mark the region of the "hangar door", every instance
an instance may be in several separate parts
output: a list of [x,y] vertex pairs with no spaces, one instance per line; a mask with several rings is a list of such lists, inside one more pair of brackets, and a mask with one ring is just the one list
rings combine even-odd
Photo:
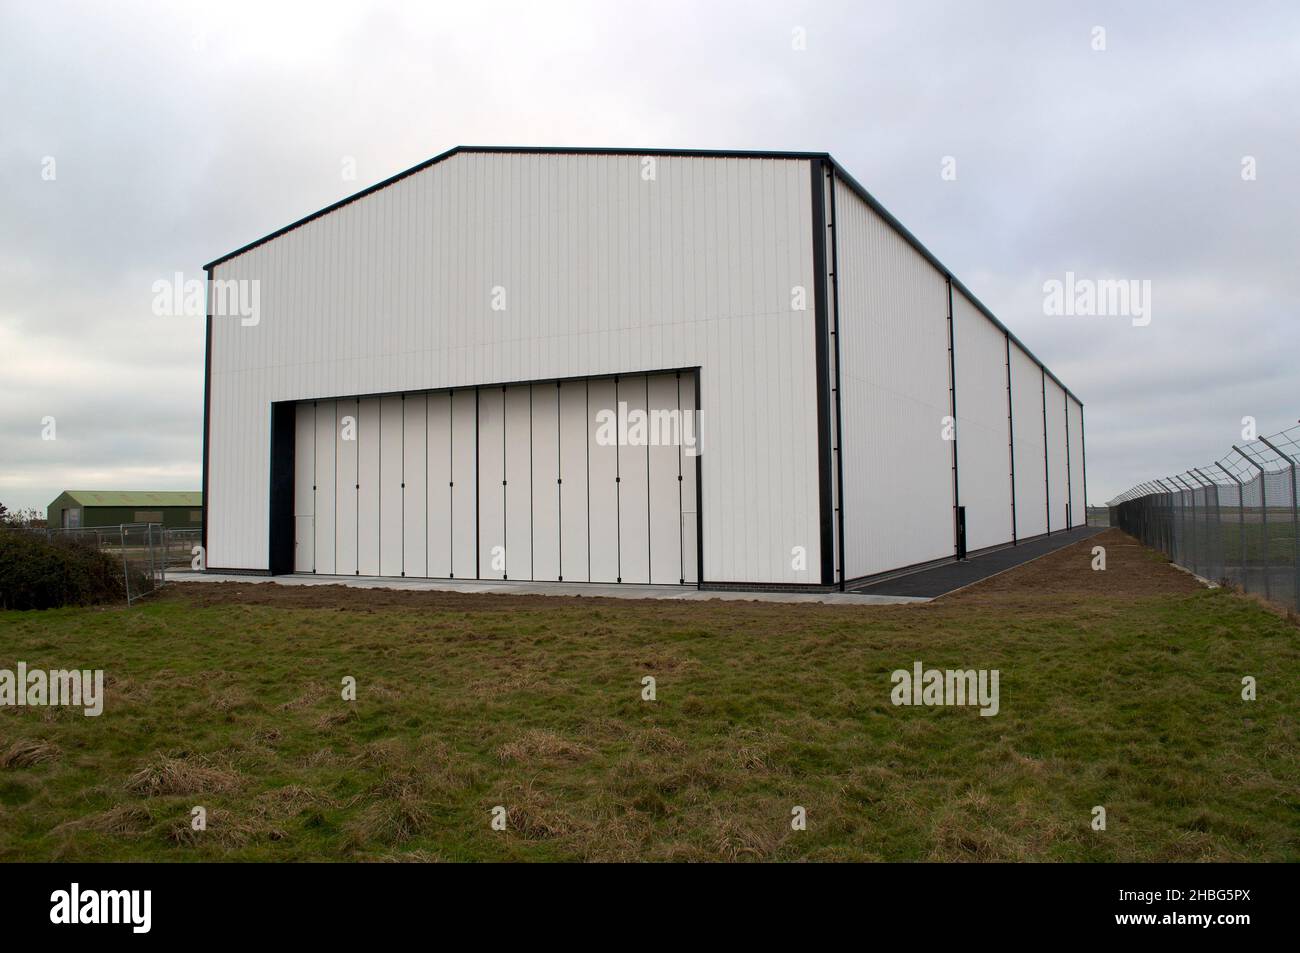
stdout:
[[303,402],[295,406],[293,533],[294,571],[326,574],[676,584],[698,582],[696,370]]

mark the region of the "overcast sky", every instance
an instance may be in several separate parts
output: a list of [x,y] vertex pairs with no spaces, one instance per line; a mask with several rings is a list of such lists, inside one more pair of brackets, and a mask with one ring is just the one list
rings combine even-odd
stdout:
[[[1098,504],[1142,479],[1210,462],[1240,440],[1241,417],[1252,415],[1266,435],[1300,419],[1300,254],[1300,5],[1293,3],[922,3],[409,3],[72,3],[0,4],[0,503],[43,508],[64,488],[197,489],[200,485],[203,319],[154,316],[152,283],[177,273],[200,278],[202,263],[456,144],[829,150],[956,274],[1085,402],[1089,499]],[[1045,315],[1043,283],[1066,275],[1151,282],[1150,318]],[[355,158],[356,181],[343,181],[344,157]],[[955,160],[956,179],[943,177],[945,156]]]

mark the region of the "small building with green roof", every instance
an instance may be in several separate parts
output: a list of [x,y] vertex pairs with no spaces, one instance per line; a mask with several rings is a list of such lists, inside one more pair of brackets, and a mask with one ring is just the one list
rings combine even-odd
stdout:
[[167,527],[201,529],[204,502],[200,491],[104,491],[68,490],[60,494],[47,508],[47,526],[69,528],[115,526],[125,523],[156,523]]

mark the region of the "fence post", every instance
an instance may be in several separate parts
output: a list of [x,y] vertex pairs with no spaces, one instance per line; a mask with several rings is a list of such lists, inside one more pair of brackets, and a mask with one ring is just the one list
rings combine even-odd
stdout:
[[1266,479],[1266,472],[1264,467],[1243,451],[1240,447],[1233,445],[1233,449],[1249,463],[1258,470],[1261,487],[1261,520],[1264,556],[1264,593],[1265,599],[1271,599],[1271,588],[1269,567],[1270,557],[1270,549],[1268,533]]
[[1293,531],[1293,570],[1295,578],[1293,584],[1293,603],[1300,610],[1300,502],[1297,498],[1297,476],[1296,471],[1297,461],[1265,438],[1261,437],[1262,442],[1289,463],[1292,501]]
[[[1160,482],[1168,496],[1169,524],[1169,537],[1170,543],[1167,553],[1173,562],[1180,562],[1180,554],[1183,520],[1181,501],[1181,493],[1175,487],[1171,489],[1166,478],[1160,478]],[[1179,529],[1175,530],[1175,519],[1174,515],[1175,501],[1175,495],[1178,496],[1177,505],[1178,513],[1177,524]]]
[[1188,558],[1183,564],[1185,568],[1189,568],[1199,576],[1199,566],[1197,556],[1198,545],[1196,539],[1196,508],[1195,489],[1179,475],[1172,478],[1186,489],[1190,496],[1192,515],[1192,522],[1191,533],[1187,534],[1185,521],[1184,525],[1184,532],[1187,537]]
[[1215,465],[1229,477],[1238,486],[1239,500],[1239,544],[1241,559],[1242,585],[1243,591],[1249,591],[1247,579],[1245,537],[1244,485],[1239,478],[1220,463],[1216,461]]
[[[1220,485],[1215,481],[1210,480],[1200,469],[1195,467],[1190,471],[1208,485],[1213,487],[1214,493],[1214,522],[1217,532],[1217,539],[1218,563],[1221,574],[1219,578],[1226,581],[1227,576],[1226,569],[1226,549],[1223,544],[1220,491]],[[1207,537],[1215,535],[1207,533]]]
[[1199,481],[1195,481],[1195,485],[1190,487],[1193,503],[1193,519],[1194,563],[1200,576],[1206,577],[1205,568],[1205,552],[1204,529],[1205,513],[1208,507],[1208,499],[1205,495]]
[[131,605],[131,598],[129,574],[129,569],[127,561],[126,547],[125,528],[125,524],[119,524],[119,539],[121,550],[123,564],[124,578],[124,586],[126,590],[128,605]]

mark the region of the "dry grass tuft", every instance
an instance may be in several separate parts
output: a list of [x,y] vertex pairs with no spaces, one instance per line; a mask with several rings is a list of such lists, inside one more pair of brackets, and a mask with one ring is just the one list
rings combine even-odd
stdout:
[[636,744],[639,749],[650,754],[679,754],[687,748],[686,742],[662,727],[655,726],[641,732],[636,740]]
[[129,777],[126,783],[127,790],[139,796],[182,795],[223,793],[240,787],[241,778],[237,773],[212,766],[206,759],[181,757],[174,758],[160,755],[152,762]]
[[90,832],[118,836],[140,835],[147,832],[154,822],[152,814],[147,806],[136,804],[121,804],[102,812],[73,819],[60,824],[51,831],[56,834]]
[[209,845],[225,850],[244,847],[258,841],[276,841],[284,839],[287,835],[283,830],[259,819],[245,819],[223,809],[208,809],[205,830],[194,830],[190,814],[173,818],[167,826],[165,834],[167,840],[176,846],[195,847]]
[[60,747],[52,743],[34,739],[18,739],[0,757],[0,768],[21,768],[58,759],[61,755]]
[[322,715],[314,725],[319,730],[327,730],[351,721],[360,720],[356,708],[350,705],[347,708]]
[[383,863],[446,863],[446,858],[435,852],[422,849],[418,849],[407,852],[390,852],[371,858],[367,858],[368,861]]
[[517,832],[527,840],[538,840],[560,838],[571,838],[581,830],[572,817],[558,810],[551,799],[541,794],[530,786],[518,789],[518,793],[505,804],[507,815],[507,830]]
[[335,800],[327,795],[299,785],[292,784],[264,792],[257,797],[255,811],[260,817],[285,818],[296,816],[309,809],[336,806]]
[[498,748],[497,755],[502,762],[528,762],[538,760],[580,761],[594,754],[593,749],[583,744],[571,741],[549,731],[538,729],[527,730],[517,739]]
[[403,788],[390,790],[379,800],[366,808],[349,827],[350,841],[354,849],[377,843],[391,845],[401,844],[419,835],[429,828],[431,816],[420,793],[414,787],[408,786]]
[[767,860],[773,857],[784,841],[790,829],[788,823],[783,820],[774,821],[769,827],[759,826],[730,817],[719,817],[715,819],[716,832],[714,846],[718,859],[730,862],[741,860]]

